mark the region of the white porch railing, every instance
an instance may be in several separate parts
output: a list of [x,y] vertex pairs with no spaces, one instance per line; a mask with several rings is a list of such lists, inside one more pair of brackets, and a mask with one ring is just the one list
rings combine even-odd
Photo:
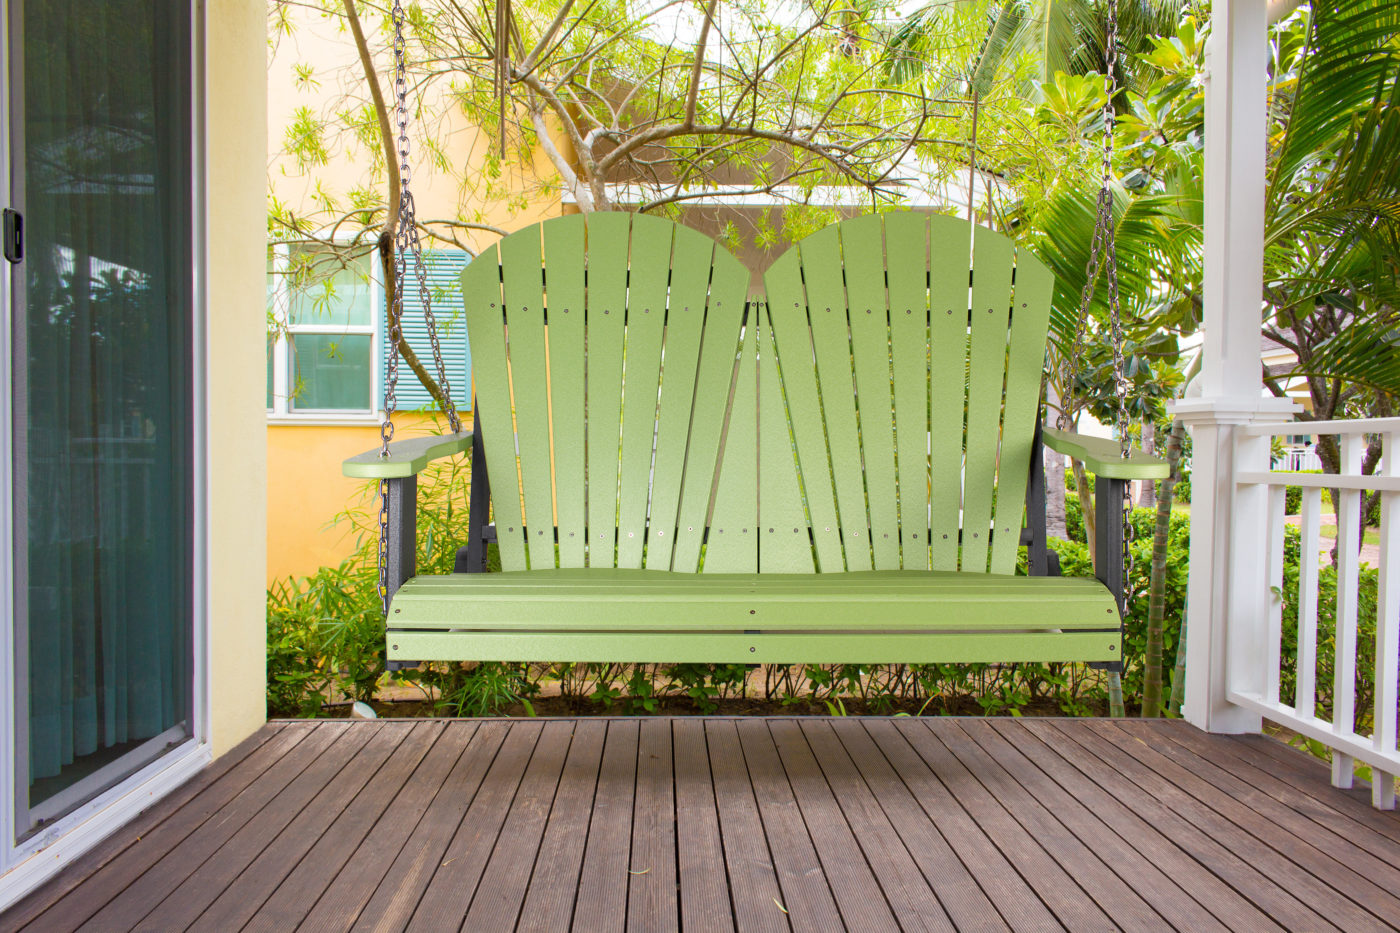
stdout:
[[[1239,598],[1232,600],[1228,699],[1332,749],[1332,782],[1337,787],[1351,787],[1355,761],[1371,766],[1373,804],[1387,810],[1395,807],[1395,776],[1400,774],[1400,752],[1397,747],[1397,671],[1400,667],[1400,469],[1400,418],[1307,423],[1308,433],[1340,436],[1342,475],[1299,474],[1269,469],[1270,438],[1299,431],[1297,423],[1242,425],[1236,455],[1237,517],[1245,520],[1234,530],[1230,569]],[[1360,625],[1361,495],[1374,489],[1383,492],[1373,636]],[[1374,701],[1369,735],[1356,729],[1358,637],[1374,638]],[[1320,580],[1329,563],[1332,539],[1322,536],[1322,491],[1338,488],[1335,587],[1333,604],[1319,606]],[[1296,581],[1285,581],[1285,499],[1287,486],[1301,487],[1300,540]],[[1383,457],[1376,476],[1360,475],[1366,434],[1383,436]],[[1292,661],[1285,658],[1284,600],[1296,606],[1295,649]],[[1330,696],[1319,697],[1318,671],[1331,674]],[[1319,631],[1319,610],[1333,615],[1332,631]],[[1330,705],[1330,719],[1318,715]],[[1291,674],[1292,690],[1282,689]]]
[[1323,468],[1321,461],[1312,445],[1291,445],[1285,447],[1282,454],[1275,458],[1273,469],[1296,472],[1316,470],[1320,472]]

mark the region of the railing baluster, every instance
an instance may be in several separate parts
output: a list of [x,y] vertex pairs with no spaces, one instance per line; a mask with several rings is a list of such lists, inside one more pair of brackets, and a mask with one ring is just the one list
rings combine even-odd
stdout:
[[1317,612],[1320,539],[1320,517],[1322,489],[1305,487],[1302,491],[1298,588],[1297,681],[1295,708],[1298,715],[1310,718],[1316,717],[1315,689],[1318,616]]
[[[1333,733],[1339,736],[1353,735],[1355,727],[1355,690],[1358,602],[1359,594],[1360,490],[1339,491],[1339,501],[1335,503],[1337,527],[1337,553],[1336,626],[1333,695]],[[1341,474],[1360,475],[1365,438],[1361,433],[1345,434],[1341,440]],[[1353,785],[1354,763],[1352,757],[1334,750],[1332,762],[1332,784],[1340,788],[1349,788]]]
[[1286,489],[1281,486],[1269,487],[1268,529],[1268,584],[1270,588],[1268,595],[1269,605],[1266,648],[1267,652],[1265,688],[1265,701],[1278,705],[1280,698],[1282,619],[1283,605],[1282,593],[1285,537],[1285,519]]
[[[1394,754],[1397,749],[1397,693],[1400,689],[1400,611],[1400,493],[1383,491],[1381,501],[1380,546],[1375,687],[1375,723],[1373,742],[1378,752]],[[1372,797],[1374,806],[1383,809],[1394,809],[1396,804],[1395,775],[1373,768]],[[1397,433],[1386,433],[1383,439],[1383,453],[1379,473],[1390,476],[1400,475],[1400,450],[1396,446]]]

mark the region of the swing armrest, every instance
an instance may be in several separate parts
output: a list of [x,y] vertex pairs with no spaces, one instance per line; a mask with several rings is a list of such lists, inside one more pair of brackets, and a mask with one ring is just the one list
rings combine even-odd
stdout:
[[388,457],[382,457],[379,448],[343,460],[343,474],[348,477],[366,479],[390,479],[416,476],[430,461],[466,452],[471,447],[473,435],[470,430],[455,434],[426,436],[390,443]]
[[1114,439],[1091,437],[1046,426],[1042,428],[1043,443],[1047,448],[1082,462],[1086,470],[1098,477],[1106,479],[1140,480],[1165,479],[1169,474],[1169,466],[1164,460],[1136,450],[1126,459],[1121,459],[1118,442]]

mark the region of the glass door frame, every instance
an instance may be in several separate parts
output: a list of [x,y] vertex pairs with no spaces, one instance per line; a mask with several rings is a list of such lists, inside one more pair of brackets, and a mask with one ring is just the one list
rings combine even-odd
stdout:
[[[0,909],[20,897],[169,791],[183,783],[210,761],[209,624],[207,359],[207,243],[208,239],[205,88],[206,0],[190,0],[190,171],[191,197],[190,462],[192,468],[190,598],[192,673],[188,738],[54,820],[31,830],[28,796],[28,708],[27,647],[22,637],[23,597],[16,589],[28,545],[16,537],[26,529],[15,513],[15,464],[24,451],[14,442],[16,307],[22,296],[21,266],[0,260],[5,268],[0,273],[0,385],[12,387],[0,409],[0,541],[9,545],[10,560],[0,559],[0,686],[0,716]],[[0,175],[4,206],[23,201],[12,155],[23,140],[23,112],[6,89],[4,115],[0,122]],[[15,0],[0,0],[0,71],[9,87],[22,87],[19,5]],[[140,748],[107,767],[129,763]]]

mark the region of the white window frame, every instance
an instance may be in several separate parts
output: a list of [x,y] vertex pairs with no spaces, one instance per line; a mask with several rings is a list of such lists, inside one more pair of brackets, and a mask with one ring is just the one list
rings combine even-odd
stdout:
[[[279,326],[272,350],[273,376],[273,406],[267,409],[269,424],[298,425],[376,425],[382,419],[377,401],[382,397],[382,309],[385,300],[383,282],[375,273],[372,250],[366,254],[370,261],[369,287],[372,323],[365,325],[288,324],[287,317],[290,305],[290,251],[292,246],[306,241],[287,240],[270,243],[276,287],[274,313]],[[318,335],[369,336],[371,340],[370,365],[370,383],[366,408],[361,409],[317,409],[296,407],[293,400],[292,353],[295,336],[302,333]]]

